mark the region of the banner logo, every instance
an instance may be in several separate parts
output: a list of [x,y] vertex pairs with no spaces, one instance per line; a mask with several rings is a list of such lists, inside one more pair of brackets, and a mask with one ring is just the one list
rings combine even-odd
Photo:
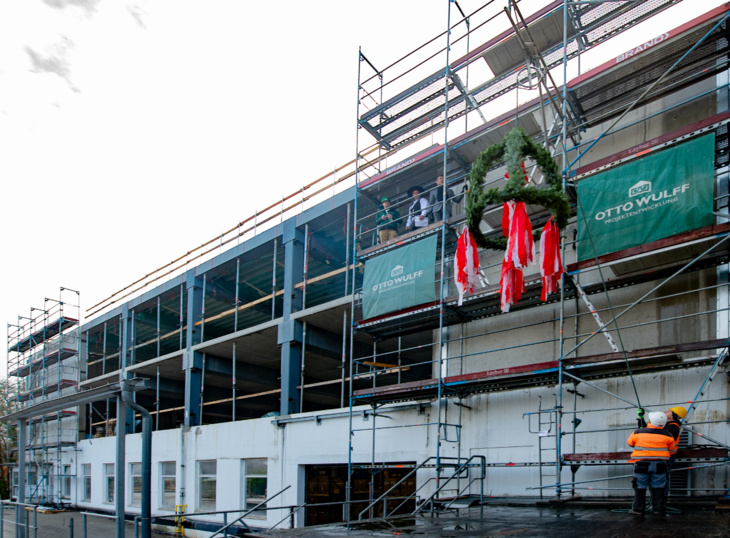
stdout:
[[403,273],[404,270],[403,267],[404,266],[398,265],[397,266],[393,268],[390,274],[391,274],[391,277],[395,277]]
[[650,181],[641,181],[632,186],[629,190],[629,197],[633,197],[641,194],[651,192],[652,186]]

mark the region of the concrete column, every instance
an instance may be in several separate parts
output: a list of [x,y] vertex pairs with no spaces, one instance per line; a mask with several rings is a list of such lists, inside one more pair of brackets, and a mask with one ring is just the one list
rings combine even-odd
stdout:
[[278,328],[278,343],[281,347],[281,398],[280,411],[282,415],[288,415],[299,411],[299,394],[297,387],[299,380],[302,346],[302,324],[295,320],[290,320],[290,315],[302,309],[302,289],[294,287],[303,280],[304,248],[304,233],[295,227],[295,221],[284,222],[283,241],[285,249],[284,262],[285,266],[284,273],[283,321]]
[[190,270],[186,275],[187,300],[186,349],[183,364],[185,371],[185,406],[184,423],[186,427],[200,425],[200,398],[202,367],[203,359],[201,353],[192,350],[193,346],[201,343],[201,326],[195,324],[202,320],[203,288],[203,279],[195,276],[194,270]]

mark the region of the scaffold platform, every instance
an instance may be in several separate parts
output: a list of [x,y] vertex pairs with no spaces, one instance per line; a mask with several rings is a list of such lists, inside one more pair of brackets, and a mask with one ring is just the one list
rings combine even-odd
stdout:
[[[455,376],[444,377],[442,390],[446,394],[465,396],[470,394],[511,390],[558,384],[559,361],[548,362],[509,367]],[[728,347],[728,339],[716,339],[704,341],[628,351],[626,357],[633,373],[640,374],[713,365],[717,357],[712,355],[683,359],[680,354]],[[439,379],[424,380],[354,391],[354,400],[360,403],[379,403],[426,399],[432,399],[438,395]],[[564,359],[564,370],[587,380],[629,375],[623,352]]]
[[46,324],[43,327],[20,339],[16,342],[11,342],[8,347],[8,352],[15,352],[22,353],[54,337],[68,329],[78,324],[78,320],[66,317],[62,317],[57,320]]
[[59,362],[77,355],[78,351],[68,348],[62,348],[60,351],[56,350],[49,352],[45,355],[30,362],[24,365],[19,366],[9,371],[7,375],[10,377],[24,377],[43,369],[56,364]]

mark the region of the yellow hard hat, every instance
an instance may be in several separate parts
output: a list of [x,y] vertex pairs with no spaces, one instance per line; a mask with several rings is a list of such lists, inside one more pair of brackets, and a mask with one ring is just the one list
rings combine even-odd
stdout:
[[682,419],[686,417],[687,413],[686,409],[683,407],[673,407],[669,409],[671,411]]

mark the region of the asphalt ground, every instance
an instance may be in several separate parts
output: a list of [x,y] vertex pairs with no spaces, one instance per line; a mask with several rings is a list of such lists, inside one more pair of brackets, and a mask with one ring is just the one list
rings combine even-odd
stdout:
[[682,514],[632,516],[626,513],[615,513],[610,508],[588,507],[534,507],[484,506],[460,510],[458,514],[445,514],[432,518],[428,516],[392,518],[387,521],[381,520],[353,526],[350,532],[339,526],[326,526],[276,531],[263,535],[278,538],[299,537],[304,538],[384,536],[458,538],[495,538],[499,537],[530,538],[554,537],[567,538],[703,538],[730,537],[730,510],[722,510],[695,508],[683,509]]
[[[70,522],[73,518],[73,538],[83,538],[82,523],[82,516],[80,512],[67,511],[47,514],[38,514],[38,523],[37,538],[66,538],[71,536]],[[115,538],[115,519],[87,516],[87,538]],[[16,538],[15,517],[14,509],[4,509],[3,533],[2,538]],[[125,524],[125,538],[135,538],[134,530],[131,520]],[[171,535],[158,533],[153,531],[151,535],[155,538],[169,537]],[[34,529],[30,528],[26,538],[35,538]],[[33,514],[29,512],[29,524],[33,526]]]

